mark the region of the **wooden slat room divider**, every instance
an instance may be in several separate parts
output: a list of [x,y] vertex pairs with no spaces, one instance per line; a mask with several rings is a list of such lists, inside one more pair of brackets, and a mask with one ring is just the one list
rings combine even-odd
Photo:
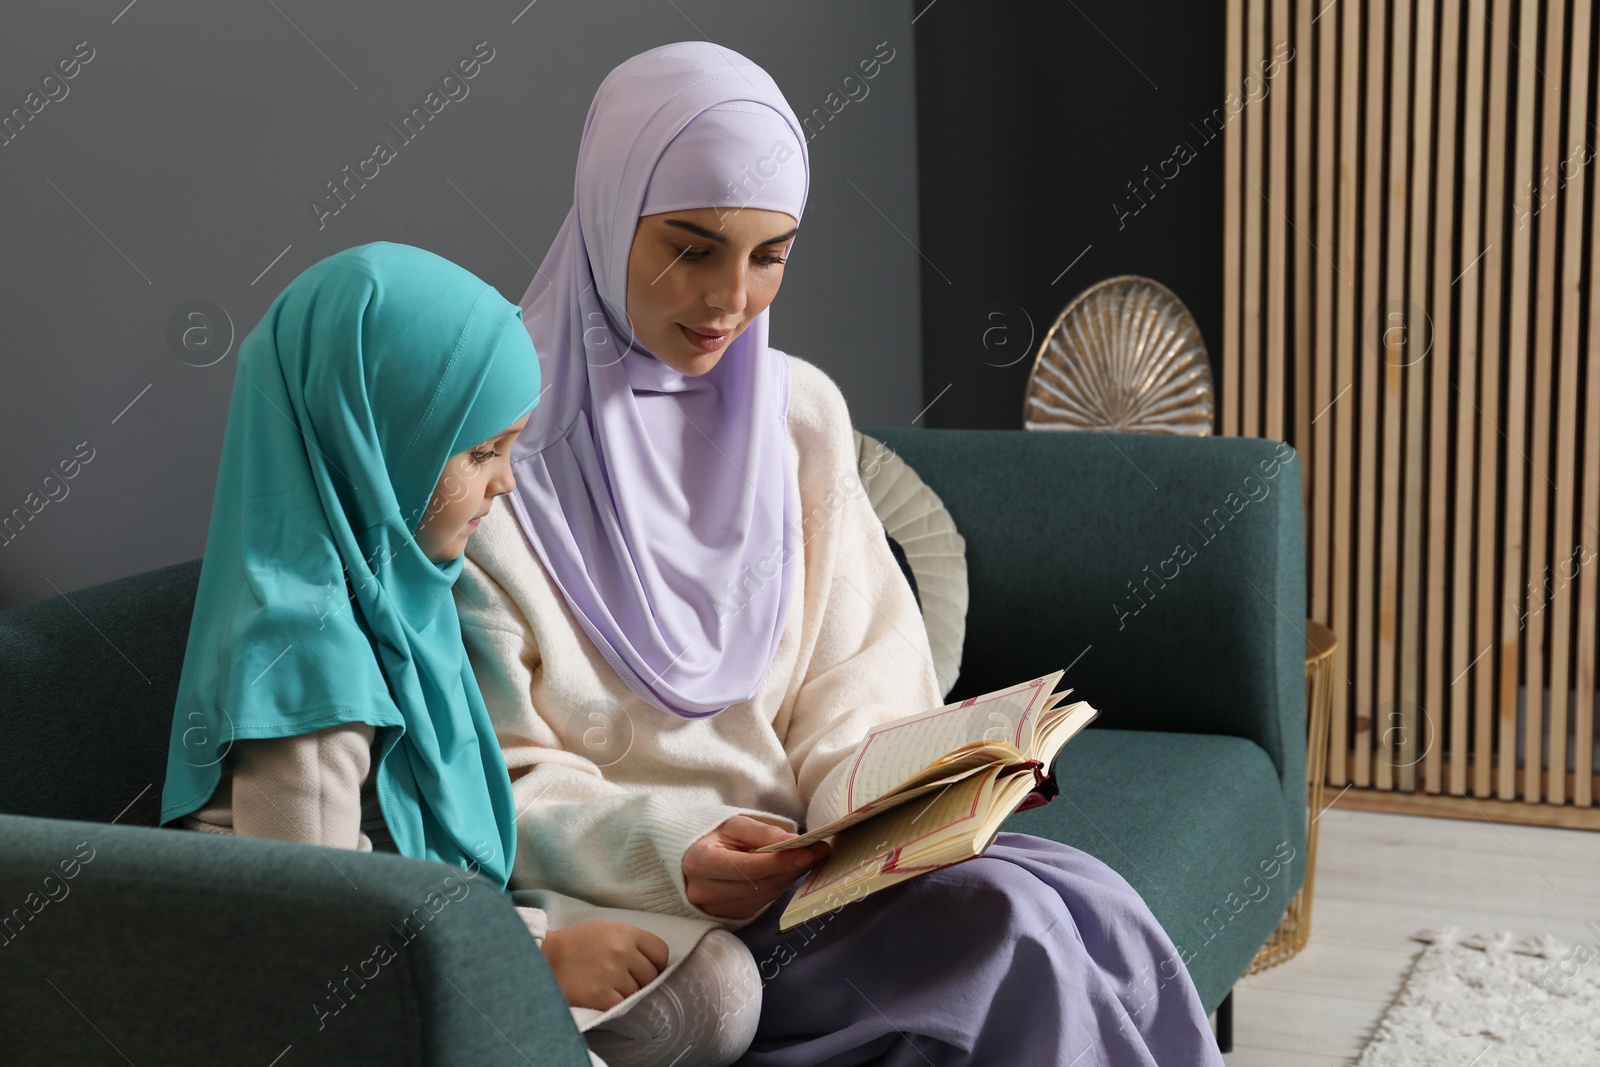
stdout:
[[1595,730],[1600,501],[1600,307],[1589,281],[1600,264],[1600,182],[1595,182],[1596,46],[1592,0],[1229,0],[1226,100],[1205,122],[1225,124],[1225,307],[1219,395],[1220,432],[1290,440],[1304,459],[1310,608],[1340,639],[1327,785],[1349,788],[1338,804],[1599,829]]

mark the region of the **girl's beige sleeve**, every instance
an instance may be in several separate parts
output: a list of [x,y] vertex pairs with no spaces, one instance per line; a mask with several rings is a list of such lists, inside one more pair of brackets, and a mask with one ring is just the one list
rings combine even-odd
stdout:
[[[229,756],[232,780],[230,813],[216,803],[203,809],[209,822],[230,814],[234,834],[277,839],[318,846],[373,851],[372,842],[361,830],[361,791],[371,772],[374,727],[361,723],[337,725],[294,737],[237,741]],[[547,913],[538,908],[518,906],[517,913],[541,949],[548,927]]]
[[317,846],[372,851],[372,842],[361,829],[361,789],[370,772],[374,727],[363,723],[346,723],[291,737],[236,741],[227,758],[231,772],[231,821],[234,834],[291,841]]

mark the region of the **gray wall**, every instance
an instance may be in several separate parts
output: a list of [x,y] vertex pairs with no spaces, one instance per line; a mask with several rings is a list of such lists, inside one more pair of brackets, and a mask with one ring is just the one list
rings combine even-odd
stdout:
[[[289,279],[336,250],[378,239],[415,243],[461,263],[518,301],[570,203],[577,142],[589,101],[604,73],[630,55],[671,40],[714,39],[768,68],[802,118],[821,108],[829,121],[811,123],[812,189],[805,221],[771,319],[774,345],[817,362],[841,384],[858,425],[910,423],[922,407],[912,4],[821,0],[787,5],[715,0],[545,0],[323,4],[310,1],[57,4],[36,0],[0,14],[0,117],[54,95],[31,119],[0,134],[0,184],[5,223],[0,250],[0,517],[22,507],[28,523],[0,536],[0,609],[202,555],[238,344]],[[447,103],[410,143],[388,126],[408,113],[481,41],[495,50],[460,99]],[[383,139],[396,154],[338,214],[320,220],[310,205],[347,164],[354,169]],[[169,319],[201,300],[219,308],[211,349],[168,341]],[[870,83],[843,82],[883,41],[894,55]],[[43,81],[87,41],[72,79]],[[232,320],[233,351],[205,367],[225,336]]]

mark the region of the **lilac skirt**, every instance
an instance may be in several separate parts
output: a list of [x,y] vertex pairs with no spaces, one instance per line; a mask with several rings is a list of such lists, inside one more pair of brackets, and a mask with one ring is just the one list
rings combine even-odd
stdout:
[[747,1067],[1014,1065],[1018,1067],[1222,1067],[1224,1061],[1186,968],[1152,995],[1148,975],[1170,972],[1178,953],[1137,892],[1110,867],[1081,850],[1031,835],[1002,832],[984,855],[845,906],[780,934],[776,928],[787,894],[737,934],[754,953],[764,983],[760,1020],[754,1044],[738,1064]]

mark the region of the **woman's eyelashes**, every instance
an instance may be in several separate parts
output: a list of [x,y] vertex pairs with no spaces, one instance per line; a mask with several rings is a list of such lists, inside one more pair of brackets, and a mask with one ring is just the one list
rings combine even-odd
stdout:
[[[694,262],[704,259],[711,254],[711,249],[697,249],[692,246],[685,246],[671,245],[678,259],[683,261]],[[767,253],[752,254],[751,258],[757,263],[763,266],[774,266],[783,264],[786,260],[784,256]]]
[[485,463],[499,455],[497,451],[492,449],[488,450],[474,450],[469,453],[474,462],[481,464]]

